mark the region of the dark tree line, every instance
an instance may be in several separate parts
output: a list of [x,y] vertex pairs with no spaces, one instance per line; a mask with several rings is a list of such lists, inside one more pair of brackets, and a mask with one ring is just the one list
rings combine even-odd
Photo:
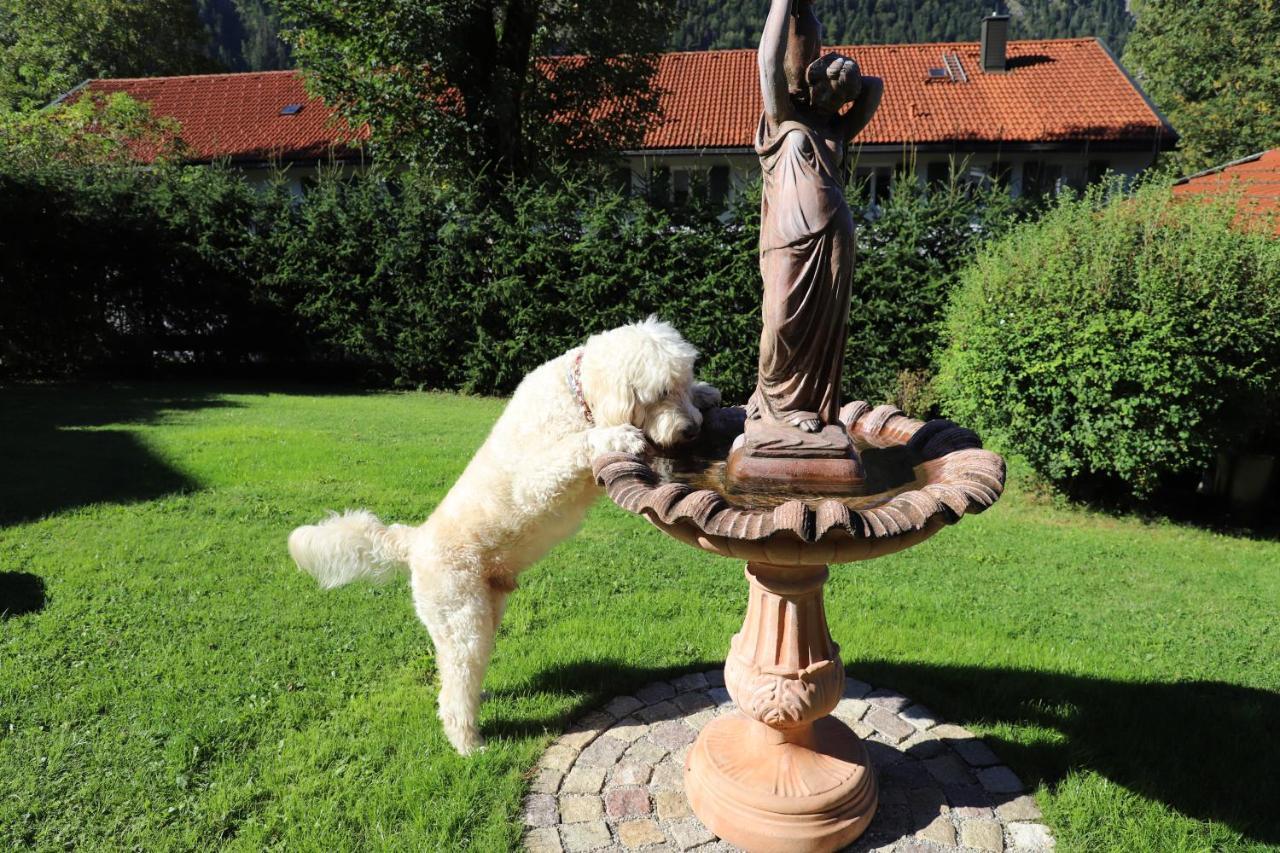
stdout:
[[[970,0],[818,0],[817,11],[824,24],[824,39],[828,44],[885,43],[910,43],[977,40],[981,18],[994,7],[995,3],[975,3]],[[1119,54],[1134,23],[1123,0],[1013,0],[1006,4],[1013,18],[1011,32],[1013,38],[1099,37]],[[681,0],[682,18],[673,35],[672,44],[678,49],[751,47],[757,43],[768,3],[764,0]]]

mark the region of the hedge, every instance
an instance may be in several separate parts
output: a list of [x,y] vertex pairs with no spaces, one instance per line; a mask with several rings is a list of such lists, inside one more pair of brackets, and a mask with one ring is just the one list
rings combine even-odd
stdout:
[[1062,201],[1037,222],[1023,224],[983,249],[965,270],[947,313],[937,388],[947,414],[975,427],[1025,456],[1041,474],[1073,493],[1090,495],[1146,498],[1160,487],[1195,479],[1219,450],[1275,450],[1280,443],[1275,421],[1280,414],[1280,243],[1264,228],[1249,228],[1238,221],[1230,198],[1219,204],[1175,201],[1167,185],[1152,184],[1127,197],[1113,183]]
[[[673,209],[613,192],[585,179],[514,187],[496,204],[484,204],[464,187],[443,187],[410,173],[390,176],[325,174],[299,199],[278,185],[263,192],[218,167],[154,169],[44,167],[5,174],[0,166],[0,377],[108,375],[170,368],[181,360],[216,366],[254,365],[338,367],[376,383],[507,394],[528,370],[596,331],[655,313],[670,319],[703,351],[701,372],[734,399],[744,400],[754,382],[759,331],[758,194],[750,190],[729,213],[694,206]],[[883,401],[897,395],[900,375],[915,377],[930,369],[937,325],[958,270],[982,239],[1007,227],[1011,207],[1001,194],[974,193],[958,185],[926,193],[908,179],[882,208],[859,207],[858,249],[845,395]]]

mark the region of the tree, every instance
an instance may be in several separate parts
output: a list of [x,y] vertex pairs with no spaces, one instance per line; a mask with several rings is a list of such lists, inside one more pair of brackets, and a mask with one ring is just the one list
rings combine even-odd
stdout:
[[1216,0],[1212,3],[1181,0],[1134,0],[1137,22],[1125,53],[1125,61],[1182,137],[1173,159],[1176,166],[1187,173],[1280,145],[1280,3],[1275,0]]
[[288,47],[281,38],[279,14],[271,0],[195,0],[200,20],[209,32],[211,53],[227,68],[237,71],[277,70],[293,67]]
[[16,110],[42,106],[86,78],[183,74],[218,69],[207,53],[207,36],[189,0],[0,0],[0,105]]
[[354,126],[369,125],[372,143],[388,159],[438,167],[453,176],[480,177],[489,188],[507,178],[535,175],[551,163],[595,152],[619,149],[637,141],[656,105],[657,96],[647,85],[670,27],[674,0],[599,0],[589,3],[555,0],[281,0],[298,64],[306,71],[309,87]]
[[123,92],[107,96],[91,92],[51,109],[14,111],[0,110],[0,159],[9,171],[35,170],[43,166],[91,166],[98,168],[113,166],[135,167],[142,153],[154,169],[175,163],[183,151],[177,123],[171,119],[154,116],[149,104],[135,100]]

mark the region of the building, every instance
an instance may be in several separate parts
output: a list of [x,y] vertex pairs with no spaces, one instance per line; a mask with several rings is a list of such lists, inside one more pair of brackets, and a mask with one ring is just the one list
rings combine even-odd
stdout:
[[1280,148],[1255,154],[1181,179],[1173,187],[1174,195],[1181,197],[1213,196],[1238,196],[1237,204],[1242,218],[1251,219],[1272,217],[1275,235],[1280,236]]
[[[981,42],[833,47],[857,60],[866,74],[884,78],[886,92],[879,110],[852,150],[856,174],[869,182],[877,198],[888,192],[892,175],[904,167],[920,182],[944,179],[953,168],[966,180],[999,182],[1016,195],[1055,192],[1064,185],[1079,187],[1109,171],[1135,176],[1177,141],[1174,130],[1101,42],[1091,38],[1005,42],[1003,16],[986,18]],[[155,113],[177,119],[194,163],[225,158],[251,174],[266,175],[275,162],[287,166],[292,180],[299,183],[322,162],[360,163],[360,132],[352,132],[322,103],[307,96],[296,71],[87,81],[92,92],[124,92],[152,104]],[[759,172],[751,141],[762,109],[754,49],[669,53],[660,58],[654,84],[661,92],[658,116],[638,149],[622,152],[626,170],[619,175],[634,188],[667,193],[676,203],[691,194],[705,194],[718,202]]]

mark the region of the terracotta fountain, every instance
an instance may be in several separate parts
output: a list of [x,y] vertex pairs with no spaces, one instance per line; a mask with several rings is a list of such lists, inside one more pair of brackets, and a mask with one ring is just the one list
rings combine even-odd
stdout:
[[808,0],[773,0],[758,54],[764,110],[755,138],[763,174],[760,261],[764,289],[758,383],[748,405],[710,413],[697,443],[665,458],[610,453],[594,461],[595,475],[613,501],[681,541],[717,554],[745,560],[749,597],[743,628],[731,641],[724,681],[739,710],[706,726],[687,756],[685,787],[692,810],[718,836],[750,851],[834,851],[864,832],[877,808],[877,782],[863,744],[850,728],[830,715],[840,698],[845,678],[838,647],[829,634],[822,597],[830,565],[868,559],[911,547],[968,513],[988,508],[1003,491],[1004,462],[983,448],[975,434],[944,419],[921,423],[890,407],[839,403],[854,257],[854,221],[843,196],[841,176],[846,145],[871,119],[883,91],[879,80],[862,76],[853,60],[820,52],[819,25]]

